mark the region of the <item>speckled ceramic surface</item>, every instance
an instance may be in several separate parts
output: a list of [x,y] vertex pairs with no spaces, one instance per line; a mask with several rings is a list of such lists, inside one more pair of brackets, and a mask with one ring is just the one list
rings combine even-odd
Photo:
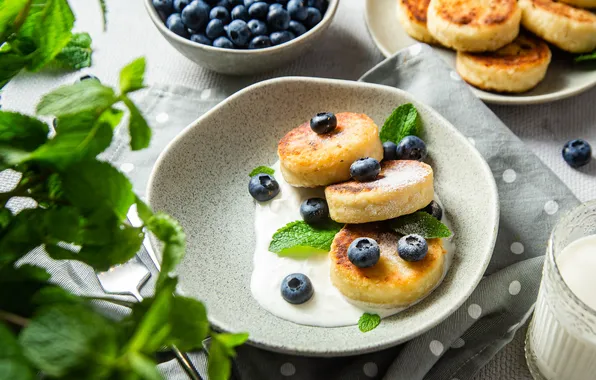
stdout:
[[152,0],[144,0],[146,10],[159,31],[170,44],[186,57],[200,65],[212,70],[223,74],[240,75],[254,74],[271,70],[288,63],[305,53],[330,25],[336,12],[340,0],[329,0],[329,5],[321,21],[313,28],[306,33],[287,43],[264,49],[249,50],[245,49],[224,49],[196,43],[177,35],[169,30],[159,16],[152,4]]
[[[410,95],[390,87],[353,82],[308,78],[287,77],[259,83],[237,93],[200,118],[179,135],[162,154],[155,167],[148,186],[149,202],[155,209],[169,213],[180,221],[188,236],[187,254],[179,268],[181,290],[187,295],[201,299],[206,303],[210,320],[218,328],[230,331],[249,331],[250,343],[273,350],[306,355],[327,356],[348,355],[382,349],[405,341],[424,332],[442,321],[464,302],[480,280],[491,257],[497,231],[499,211],[496,186],[489,167],[464,136],[437,113],[414,100]],[[356,326],[329,328],[302,326],[278,318],[263,310],[251,296],[250,285],[254,245],[254,201],[247,192],[248,174],[255,166],[272,164],[277,160],[276,149],[278,140],[288,131],[322,110],[336,112],[348,111],[367,113],[380,126],[395,107],[406,102],[413,102],[420,112],[429,149],[430,162],[435,172],[435,188],[453,225],[456,248],[454,262],[443,283],[428,297],[416,306],[382,321],[378,328],[368,333],[361,333]]]

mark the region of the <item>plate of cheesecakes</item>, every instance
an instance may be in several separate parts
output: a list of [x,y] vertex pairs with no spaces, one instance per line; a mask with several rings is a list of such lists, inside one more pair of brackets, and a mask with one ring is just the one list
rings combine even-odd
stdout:
[[596,0],[422,0],[366,0],[366,19],[373,41],[387,58],[402,49],[420,42],[430,44],[473,90],[477,96],[486,102],[500,104],[536,104],[562,99],[581,93],[596,85],[596,59],[582,60],[578,57],[596,56]]
[[342,356],[374,351],[400,344],[434,327],[463,305],[481,279],[490,260],[498,229],[499,211],[497,188],[490,168],[464,135],[436,112],[401,90],[374,84],[314,78],[288,77],[260,82],[229,97],[193,123],[169,144],[154,167],[148,186],[148,203],[157,211],[165,211],[180,221],[187,235],[187,253],[179,267],[180,291],[205,302],[210,322],[219,330],[250,333],[249,344],[280,352],[314,356]]

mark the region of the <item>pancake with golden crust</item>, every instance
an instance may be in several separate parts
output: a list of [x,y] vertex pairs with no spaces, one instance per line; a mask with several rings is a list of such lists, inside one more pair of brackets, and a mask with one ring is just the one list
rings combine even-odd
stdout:
[[575,7],[584,8],[596,8],[596,0],[559,0],[560,2],[569,4],[570,5]]
[[429,31],[441,44],[459,51],[481,52],[488,51],[494,51],[513,41],[519,33],[521,13],[516,0],[431,0],[428,11],[428,16],[427,26]]
[[569,5],[549,0],[520,0],[519,5],[523,11],[522,20],[522,25],[527,29],[541,38],[564,50],[574,53],[585,53],[590,52],[596,49],[596,15],[589,11],[582,9],[575,8]]
[[533,88],[544,79],[551,60],[551,50],[545,42],[533,36],[520,35],[516,40],[495,52],[483,53],[470,53],[458,52],[456,63],[457,70],[461,77],[467,82],[478,88],[489,91],[516,93],[524,92]]
[[[401,259],[397,253],[397,243],[400,236],[395,232],[388,229],[386,223],[372,223],[361,225],[346,225],[336,236],[332,244],[329,255],[331,262],[331,268],[330,275],[333,285],[349,300],[369,306],[386,308],[403,307],[409,306],[427,295],[436,287],[443,277],[446,251],[443,246],[442,239],[431,239],[427,240],[429,249],[425,258],[417,262],[408,262]],[[369,268],[358,268],[349,261],[347,251],[351,243],[356,239],[362,237],[372,238],[379,244],[381,253],[377,264]]]
[[398,4],[398,8],[397,12],[399,22],[408,34],[415,39],[422,42],[434,44],[438,43],[428,30],[427,25],[427,13],[430,0],[397,0]]
[[387,220],[411,213],[423,208],[431,202],[434,196],[433,179],[433,171],[431,167],[423,162],[407,160],[385,161],[381,163],[381,171],[376,180],[367,182],[359,182],[354,180],[329,186],[324,190],[329,209],[331,219],[341,223],[364,223]]
[[281,171],[285,179],[290,185],[298,187],[315,187],[328,185],[350,179],[350,167],[353,162],[363,157],[371,157],[380,161],[383,157],[383,148],[379,136],[379,128],[370,117],[364,114],[346,112],[336,114],[337,126],[333,132],[320,135],[311,130],[309,121],[303,124],[287,133],[278,144],[278,155],[280,159]]

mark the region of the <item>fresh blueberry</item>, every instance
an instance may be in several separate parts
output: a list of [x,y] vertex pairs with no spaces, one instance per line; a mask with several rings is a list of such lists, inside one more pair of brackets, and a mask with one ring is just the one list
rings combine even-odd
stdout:
[[301,23],[297,21],[291,20],[289,24],[289,30],[297,36],[299,36],[307,32],[307,30],[305,26]]
[[437,202],[433,200],[432,202],[423,209],[421,210],[431,215],[440,221],[442,219],[443,211],[441,207]]
[[395,160],[397,159],[397,155],[396,151],[397,145],[390,141],[386,141],[388,142],[383,143],[383,149],[384,153],[383,158],[384,161],[391,160]]
[[249,15],[247,10],[245,6],[243,5],[238,5],[233,8],[231,12],[231,16],[232,20],[239,20],[248,21],[249,19]]
[[259,2],[253,3],[248,9],[249,16],[254,19],[265,20],[267,16],[269,10],[269,6],[266,2],[260,1]]
[[317,9],[313,7],[308,7],[307,10],[307,16],[305,20],[304,21],[305,27],[306,25],[309,29],[314,27],[315,26],[322,20],[322,16],[321,12]]
[[288,12],[290,15],[291,19],[299,21],[304,21],[307,17],[307,8],[304,0],[289,0],[287,7]]
[[210,19],[217,19],[221,20],[224,24],[228,24],[231,20],[230,14],[228,10],[224,7],[222,6],[217,6],[213,8],[212,8],[209,15]]
[[171,31],[180,36],[187,38],[189,34],[185,26],[179,13],[173,13],[167,18],[166,23],[167,28]]
[[275,0],[277,1],[272,1],[279,4],[283,6],[281,7],[286,7],[289,0]]
[[337,118],[333,113],[329,112],[322,112],[316,114],[310,121],[310,126],[313,131],[318,134],[324,134],[329,133],[334,130],[337,126]]
[[273,46],[279,45],[288,42],[294,38],[296,37],[291,32],[285,31],[276,31],[278,32],[274,32],[270,35],[270,39]]
[[423,161],[427,156],[427,150],[426,145],[423,140],[415,136],[410,135],[403,138],[399,143],[396,150],[397,154],[397,159],[402,160],[414,160]]
[[80,82],[88,80],[94,80],[98,82],[100,82],[99,77],[98,79],[95,75],[89,74],[88,74],[81,76],[78,80],[78,82]]
[[327,0],[308,0],[307,3],[308,7],[313,7],[320,11],[322,13],[324,13],[327,8],[328,5]]
[[219,19],[212,19],[207,25],[205,33],[208,38],[213,39],[214,39],[224,34],[224,23]]
[[427,254],[428,250],[428,245],[426,240],[422,236],[415,234],[410,234],[402,237],[398,242],[398,246],[397,248],[399,256],[404,260],[410,262],[415,262],[424,259]]
[[281,292],[283,299],[292,304],[301,304],[306,302],[314,295],[314,289],[310,279],[306,275],[299,273],[295,273],[287,276],[282,280],[281,287]]
[[168,15],[172,13],[172,0],[153,0],[152,2],[155,9],[159,12],[163,14]]
[[[270,7],[267,17],[267,21],[270,26],[275,30],[284,30],[288,29],[290,20],[290,15],[286,10],[277,8],[271,9]],[[273,43],[273,37],[272,40]],[[283,41],[286,42],[288,41]]]
[[233,49],[234,47],[233,43],[226,37],[222,36],[220,37],[219,37],[213,41],[213,46],[216,47],[220,48]]
[[243,2],[244,6],[248,9],[250,6],[260,0],[244,0]]
[[376,159],[367,157],[359,159],[352,163],[350,167],[350,173],[352,178],[360,182],[372,181],[376,179],[381,169],[381,165]]
[[[280,190],[279,185],[275,178],[268,174],[261,173],[254,176],[250,178],[249,185],[249,192],[254,199],[261,202],[270,200],[274,198],[278,194]],[[221,38],[216,39],[214,44],[220,39],[223,37],[219,37]]]
[[269,37],[264,35],[260,35],[253,38],[249,44],[248,48],[251,49],[260,49],[270,47],[272,46],[271,41]]
[[309,224],[320,224],[329,220],[329,210],[328,205],[325,199],[319,198],[311,198],[306,200],[301,204],[300,209],[300,213],[304,221]]
[[174,0],[173,3],[174,12],[180,13],[189,3],[190,5],[191,0]]
[[241,20],[234,20],[228,25],[227,32],[228,37],[235,45],[240,46],[245,46],[249,43],[251,35],[250,29],[248,27],[245,21]]
[[[253,19],[248,22],[247,25],[251,32],[252,37],[253,36],[264,36],[268,34],[267,25],[262,21]],[[269,38],[266,39],[269,40]]]
[[219,0],[216,5],[216,6],[220,6],[226,8],[228,11],[231,10],[232,6],[229,0]]
[[587,141],[580,139],[576,139],[567,142],[564,146],[562,153],[564,159],[571,167],[578,168],[588,164],[591,160],[592,151],[591,147]]
[[212,40],[203,34],[193,34],[189,37],[191,41],[206,45],[212,45]]
[[269,6],[269,10],[274,9],[283,9],[283,5],[278,3],[274,3]]
[[184,8],[181,14],[182,20],[187,27],[193,30],[197,31],[203,29],[209,20],[209,15],[210,7],[206,3],[201,0],[194,0],[188,5]]
[[212,6],[215,6],[216,4],[219,0],[202,0],[205,1],[208,5]]
[[374,266],[380,260],[380,248],[377,242],[373,239],[365,237],[355,239],[350,245],[348,249],[348,259],[356,266],[360,268],[368,268]]
[[230,5],[232,8],[238,5],[243,5],[244,3],[244,1],[242,0],[228,0],[230,4]]

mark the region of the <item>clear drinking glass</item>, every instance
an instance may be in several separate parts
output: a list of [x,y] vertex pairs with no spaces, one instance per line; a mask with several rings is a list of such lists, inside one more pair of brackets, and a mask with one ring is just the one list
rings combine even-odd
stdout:
[[543,277],[536,304],[533,318],[526,337],[526,359],[533,377],[537,380],[596,380],[596,312],[577,297],[566,284],[557,265],[557,258],[570,243],[583,237],[596,234],[596,200],[581,205],[562,218],[554,229],[549,240],[543,271]]

